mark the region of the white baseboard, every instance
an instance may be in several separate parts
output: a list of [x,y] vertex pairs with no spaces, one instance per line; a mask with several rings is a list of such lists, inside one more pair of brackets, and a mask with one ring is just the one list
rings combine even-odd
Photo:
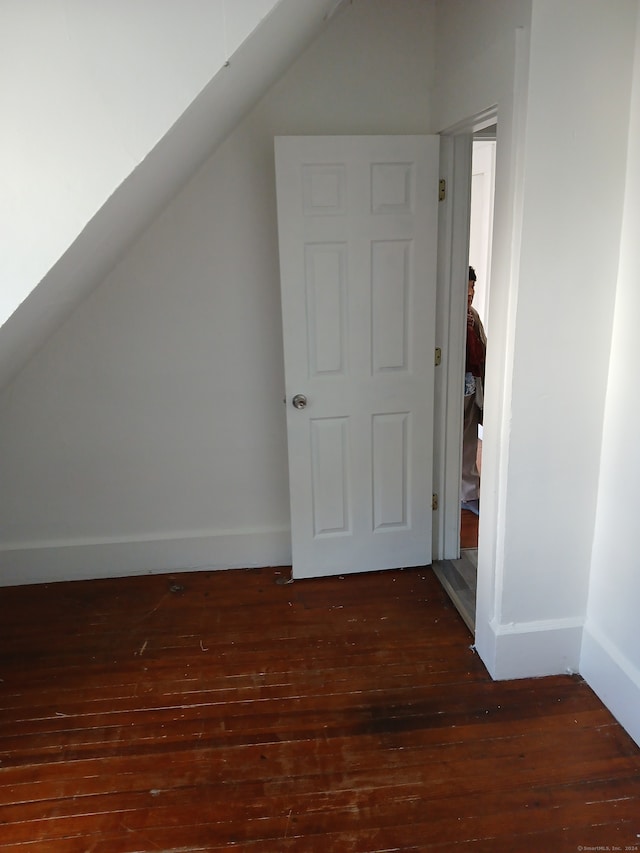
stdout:
[[580,667],[581,674],[592,689],[640,747],[640,671],[605,637],[590,622],[584,627]]
[[0,549],[0,586],[6,586],[74,580],[199,570],[211,570],[291,565],[290,529],[223,531],[207,531],[186,535],[177,534],[167,538],[142,538],[123,541],[94,541],[34,544],[28,544]]
[[476,647],[493,679],[502,680],[552,675],[578,672],[579,667],[583,625],[581,619],[562,619],[504,625],[492,623],[483,631],[476,634]]

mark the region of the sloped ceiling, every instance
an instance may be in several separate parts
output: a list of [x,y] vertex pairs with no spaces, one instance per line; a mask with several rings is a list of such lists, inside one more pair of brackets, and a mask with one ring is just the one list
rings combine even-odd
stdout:
[[327,21],[343,3],[331,0],[282,0],[231,57],[228,65],[215,76],[154,149],[115,191],[61,258],[0,329],[0,389],[5,387],[86,295],[100,283],[130,245],[266,91],[319,33]]

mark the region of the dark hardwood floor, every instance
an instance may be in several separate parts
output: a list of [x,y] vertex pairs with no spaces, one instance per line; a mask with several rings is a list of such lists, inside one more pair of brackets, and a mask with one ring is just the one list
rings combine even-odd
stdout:
[[640,751],[580,678],[567,676],[493,683],[471,646],[472,637],[429,568],[285,583],[287,568],[93,581],[0,589],[0,850],[18,853],[145,853],[153,851],[294,851],[324,853],[358,851],[490,851],[494,853],[556,853],[593,849],[639,850],[640,844]]
[[460,544],[461,549],[477,549],[478,545],[478,534],[479,518],[475,514],[468,510],[461,510],[461,521]]

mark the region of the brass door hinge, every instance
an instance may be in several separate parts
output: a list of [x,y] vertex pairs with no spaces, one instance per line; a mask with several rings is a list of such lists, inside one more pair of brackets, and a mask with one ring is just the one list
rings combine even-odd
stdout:
[[445,200],[446,196],[446,179],[439,179],[439,188],[438,197],[439,201]]
[[440,347],[436,347],[435,350],[434,363],[436,367],[441,365],[442,355],[442,351]]
[[438,495],[434,493],[432,496],[432,510],[435,511],[439,509]]

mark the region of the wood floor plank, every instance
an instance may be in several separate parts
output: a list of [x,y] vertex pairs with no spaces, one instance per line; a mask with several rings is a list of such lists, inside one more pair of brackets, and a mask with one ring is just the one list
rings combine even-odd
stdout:
[[439,850],[554,853],[600,843],[637,844],[640,827],[640,751],[578,676],[493,683],[473,650],[471,636],[430,570],[423,568],[282,584],[290,570],[278,566],[272,569],[143,577],[0,589],[0,851],[47,853],[149,853],[156,850],[338,851]]

